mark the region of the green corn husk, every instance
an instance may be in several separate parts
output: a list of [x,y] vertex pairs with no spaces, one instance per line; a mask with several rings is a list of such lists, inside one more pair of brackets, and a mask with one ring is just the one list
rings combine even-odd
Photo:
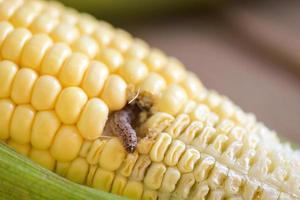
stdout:
[[60,177],[52,172],[39,166],[23,156],[19,154],[7,146],[2,142],[0,142],[0,200],[5,200],[54,200],[121,200],[126,198],[124,198],[77,184]]

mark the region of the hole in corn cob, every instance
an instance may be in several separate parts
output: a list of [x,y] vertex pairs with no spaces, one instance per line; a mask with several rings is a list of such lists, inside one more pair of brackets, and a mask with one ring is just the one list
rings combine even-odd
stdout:
[[147,135],[141,133],[137,131],[141,123],[147,119],[150,114],[151,106],[153,105],[152,101],[150,97],[152,95],[145,93],[140,93],[139,89],[138,92],[133,92],[131,87],[128,87],[128,96],[129,100],[127,105],[123,108],[110,114],[107,121],[104,129],[103,136],[107,135],[111,135],[118,136],[121,140],[125,148],[129,153],[133,153],[137,146],[138,140],[141,138],[147,138]]

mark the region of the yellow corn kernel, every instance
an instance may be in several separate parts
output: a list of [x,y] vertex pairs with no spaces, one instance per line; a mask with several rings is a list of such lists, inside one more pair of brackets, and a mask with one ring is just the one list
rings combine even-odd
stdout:
[[223,165],[216,162],[214,168],[212,170],[210,175],[208,179],[208,183],[211,189],[214,189],[212,190],[219,188],[224,182],[227,176],[228,172],[228,168]]
[[174,191],[176,187],[176,185],[179,180],[181,176],[181,174],[178,169],[174,168],[167,168],[167,169],[164,175],[161,187],[160,186],[160,191],[164,193],[170,193]]
[[5,1],[1,2],[0,7],[0,20],[6,20],[10,18],[15,12],[23,3],[23,0],[13,0],[9,1]]
[[100,93],[109,74],[109,72],[107,68],[103,63],[96,61],[92,61],[86,71],[81,85],[81,88],[84,90],[88,97],[95,97],[100,95]]
[[139,87],[141,91],[144,91],[149,93],[153,95],[159,95],[163,89],[164,90],[166,87],[166,83],[163,77],[156,73],[151,73],[140,83]]
[[111,192],[111,193],[119,195],[122,195],[127,182],[127,179],[125,177],[118,175],[117,174],[112,185]]
[[150,136],[159,134],[161,132],[170,126],[173,120],[174,122],[174,117],[171,115],[166,113],[160,112],[158,112],[154,114],[149,118],[147,120],[140,128],[140,132],[150,134]]
[[22,50],[26,42],[30,39],[31,35],[31,33],[26,29],[22,28],[19,28],[15,29],[9,34],[8,35],[4,41],[1,50],[1,56],[3,59],[7,59],[16,62],[14,63],[18,63],[21,55]]
[[198,121],[193,121],[179,137],[179,141],[180,140],[187,144],[190,144],[193,139],[194,139],[196,135],[200,135],[199,134],[202,130],[204,125],[203,124],[202,122]]
[[52,31],[50,35],[55,42],[63,42],[69,44],[70,44],[76,40],[79,36],[79,31],[75,26],[68,23],[67,23],[61,22],[63,23],[58,24]]
[[120,67],[119,72],[120,75],[125,79],[127,83],[136,84],[140,82],[142,80],[147,76],[148,72],[147,66],[142,62],[136,59],[131,59],[127,61],[126,61],[122,67]]
[[78,13],[75,9],[71,8],[66,8],[64,9],[63,9],[61,14],[60,16],[60,20],[64,22],[65,23],[72,24],[70,25],[75,25],[77,23],[78,19]]
[[216,189],[218,190],[213,190],[209,193],[208,198],[208,200],[221,200],[225,198],[225,192],[221,189]]
[[134,167],[137,160],[139,156],[137,152],[133,152],[135,153],[127,154],[127,155],[120,168],[119,171],[120,174],[126,177],[129,177],[131,175],[133,168]]
[[15,108],[14,103],[7,99],[0,99],[0,114],[1,112],[0,119],[0,138],[1,140],[5,140],[9,138],[10,136],[10,122],[13,115],[13,113]]
[[10,96],[13,81],[15,77],[16,73],[18,69],[16,65],[13,63],[9,61],[1,61],[0,64],[0,98],[5,98]]
[[197,96],[197,95],[204,87],[200,81],[194,73],[188,72],[186,78],[181,83],[182,86],[185,90],[188,95],[191,99],[195,99]]
[[74,53],[68,58],[67,58],[62,67],[59,73],[59,79],[63,86],[67,87],[70,86],[79,86],[83,78],[85,72],[88,66],[89,62],[89,61],[88,57],[83,54],[79,53]]
[[172,123],[172,124],[168,126],[165,130],[166,133],[170,134],[173,138],[177,138],[188,126],[190,123],[190,119],[188,115],[184,114],[181,114],[176,117],[176,118]]
[[37,71],[39,71],[40,64],[46,52],[52,44],[52,39],[51,41],[50,37],[45,34],[36,34],[38,35],[33,35],[33,36],[25,45],[22,52],[20,63],[21,66],[31,68]]
[[175,166],[178,162],[181,156],[184,152],[185,148],[185,144],[179,140],[173,140],[173,141],[168,149],[166,154],[164,158],[164,163],[169,166]]
[[192,100],[188,100],[183,107],[181,111],[181,113],[190,114],[193,110],[194,112],[194,110],[198,104],[197,105],[196,101]]
[[155,141],[154,139],[144,138],[143,138],[138,142],[137,146],[137,150],[139,154],[149,154],[150,151]]
[[52,171],[53,170],[54,170],[55,165],[55,161],[53,157],[51,155],[48,150],[40,150],[32,148],[30,151],[29,156],[30,160],[31,159],[42,166]]
[[116,75],[111,75],[107,79],[101,94],[101,99],[105,101],[105,102],[108,106],[111,112],[112,111],[119,110],[125,106],[127,101],[126,97],[127,85],[126,83],[120,76]]
[[200,152],[193,148],[188,148],[184,153],[179,161],[177,165],[178,169],[183,173],[188,173],[193,171],[195,163],[200,159]]
[[159,189],[162,183],[164,175],[166,171],[166,168],[164,164],[160,163],[152,163],[148,170],[147,169],[146,175],[144,179],[144,184],[150,189],[155,190]]
[[131,199],[141,199],[143,192],[143,184],[141,182],[135,181],[128,181],[125,187],[123,192],[123,196],[127,197]]
[[85,183],[86,178],[89,170],[89,166],[87,162],[84,158],[79,158],[81,157],[77,158],[71,162],[70,166],[66,175],[66,179],[67,178],[72,181],[82,184]]
[[14,149],[19,153],[25,156],[27,156],[29,153],[30,149],[30,145],[28,144],[20,144],[12,140],[9,140],[8,143],[8,145]]
[[92,186],[94,177],[96,172],[98,168],[98,166],[96,165],[90,165],[88,175],[87,173],[86,181],[86,185],[91,186]]
[[32,1],[25,4],[17,10],[11,18],[11,22],[13,23],[15,27],[28,27],[34,19],[39,13],[39,12],[42,8],[41,2],[37,1]]
[[209,91],[206,98],[205,99],[205,103],[212,109],[216,109],[220,104],[222,100],[222,98],[217,92],[213,91]]
[[194,185],[195,181],[194,177],[192,173],[186,173],[185,175],[184,173],[178,182],[177,186],[176,184],[176,188],[174,192],[173,194],[172,192],[172,196],[173,198],[182,199],[186,199],[188,196],[193,185]]
[[203,200],[207,199],[207,196],[209,192],[209,188],[207,184],[208,183],[202,182],[198,183],[196,183],[196,186],[194,185],[190,194],[188,198],[188,199],[195,200]]
[[108,67],[110,72],[115,72],[123,63],[124,62],[123,57],[119,52],[114,49],[108,48],[106,48],[102,50],[100,55],[98,56],[99,58],[97,59],[105,63]]
[[56,80],[53,76],[45,75],[44,76],[40,76],[37,80],[33,88],[31,100],[31,103],[35,109],[40,110],[46,110],[53,109],[55,105],[56,100],[58,96],[61,91],[61,86],[57,79]]
[[100,166],[105,169],[108,170],[113,171],[119,168],[125,158],[125,150],[121,142],[118,138],[112,138],[106,143],[100,157],[99,162]]
[[161,74],[165,79],[168,83],[176,83],[180,82],[186,78],[186,72],[183,66],[178,60],[174,58],[170,58],[160,72]]
[[88,14],[84,13],[83,13],[79,19],[78,17],[77,26],[82,34],[90,35],[91,34],[94,32],[96,26],[96,22],[97,22],[95,18],[92,16]]
[[146,189],[148,190],[144,190],[142,198],[144,200],[154,200],[158,199],[158,193],[156,191],[150,190]]
[[237,141],[233,142],[232,142],[223,153],[220,159],[221,160],[226,164],[229,166],[235,163],[237,157],[242,150],[243,146],[243,144],[241,142]]
[[107,46],[109,44],[113,37],[114,32],[113,31],[112,27],[109,25],[108,27],[105,23],[105,26],[103,23],[99,23],[97,27],[96,27],[92,36],[94,36],[93,37],[101,47]]
[[144,178],[146,171],[151,163],[151,159],[146,155],[140,155],[134,167],[132,172],[131,177],[134,180],[140,181],[144,180]]
[[197,163],[194,170],[194,176],[197,182],[202,182],[206,180],[209,174],[211,169],[213,168],[215,163],[215,159],[213,157],[209,156],[203,156],[205,157],[201,158],[200,162]]
[[66,124],[73,124],[77,122],[82,109],[86,103],[87,101],[87,97],[85,93],[80,88],[76,87],[68,87],[63,90],[60,94],[57,101],[55,108],[55,110],[61,121]]
[[160,162],[164,159],[165,155],[166,152],[168,148],[172,141],[172,137],[165,133],[161,133],[156,140],[156,141],[153,146],[150,152],[150,158],[155,162]]
[[94,39],[89,36],[85,35],[78,38],[72,45],[72,47],[73,51],[78,52],[80,52],[88,56],[92,59],[93,58],[98,54],[99,49],[98,45]]
[[21,104],[30,103],[30,101],[34,84],[36,81],[37,77],[37,73],[34,71],[30,69],[26,68],[23,68],[16,72],[15,78],[12,85],[11,97],[14,102],[18,104]]
[[264,185],[263,188],[263,192],[261,196],[261,199],[263,200],[274,199],[278,199],[280,194],[280,190],[279,192],[276,188],[266,185]]
[[236,167],[237,170],[245,173],[246,172],[247,174],[250,168],[250,163],[253,159],[256,154],[256,151],[253,149],[248,149],[243,151],[242,151],[241,155],[237,160],[235,163]]
[[215,128],[214,128],[210,126],[206,126],[202,131],[191,143],[191,145],[197,148],[198,150],[203,151],[207,147],[208,143],[208,142],[216,132]]
[[228,137],[227,136],[223,134],[218,134],[220,135],[217,135],[213,142],[209,145],[208,146],[206,152],[211,155],[218,158],[223,153],[222,150],[228,140]]
[[174,116],[175,115],[180,111],[187,99],[187,96],[184,90],[180,87],[176,85],[170,85],[166,90],[162,92],[162,96],[156,100],[154,105],[155,109],[161,112],[165,112],[170,114]]
[[11,120],[10,129],[11,138],[15,141],[21,144],[28,144],[30,141],[32,126],[35,115],[35,110],[29,105],[20,105],[18,106],[17,106]]
[[35,118],[33,124],[32,128],[31,143],[34,148],[44,150],[48,149],[51,145],[53,141],[55,135],[60,126],[60,122],[54,111],[43,111],[37,113]]
[[164,67],[167,61],[167,59],[164,53],[161,51],[157,49],[152,49],[149,53],[147,57],[146,56],[145,61],[150,71],[158,71]]
[[57,161],[56,163],[55,172],[56,173],[61,176],[65,177],[66,176],[71,163],[69,162],[61,162]]
[[63,6],[64,5],[59,2],[53,1],[51,1],[47,3],[47,6],[44,6],[43,12],[48,14],[50,16],[54,18],[55,18],[59,17],[61,13],[62,13],[64,8]]
[[206,122],[208,118],[210,111],[209,107],[203,104],[201,104],[197,106],[196,107],[189,115],[190,116],[192,120],[198,120],[202,122]]
[[224,185],[225,190],[226,194],[233,196],[234,195],[238,195],[241,191],[241,187],[245,182],[245,177],[231,170],[230,170],[228,174],[228,177],[225,182]]
[[[92,145],[92,141],[84,140],[80,150],[79,155],[80,156],[84,158],[86,158]],[[98,141],[97,139],[96,141]]]
[[52,17],[50,13],[48,13],[45,11],[44,13],[36,17],[31,24],[30,27],[29,27],[32,33],[42,33],[49,34],[55,27],[58,23],[58,21],[57,19]]
[[116,49],[121,52],[123,52],[127,51],[130,46],[132,42],[132,39],[130,34],[124,30],[120,29],[116,29],[115,32],[114,36],[110,44],[111,47]]
[[103,140],[95,140],[91,145],[89,151],[88,151],[86,159],[89,164],[94,165],[98,163],[99,161],[100,156],[102,152],[107,141]]
[[113,172],[101,169],[100,167],[96,172],[94,177],[92,187],[98,189],[102,190],[103,191],[110,191],[115,175]]
[[41,64],[40,71],[41,74],[45,74],[50,75],[57,76],[63,64],[67,57],[69,57],[71,54],[71,50],[69,46],[63,43],[55,43],[46,53],[43,60]]
[[82,144],[82,139],[75,126],[62,126],[58,131],[51,146],[50,151],[51,155],[57,160],[63,162],[67,162],[73,160],[78,154],[80,150],[80,148]]
[[126,57],[129,58],[134,58],[139,59],[141,60],[145,58],[149,52],[149,48],[148,46],[143,40],[139,39],[135,39],[132,44],[126,52]]
[[5,21],[1,21],[3,22],[0,22],[0,47],[1,47],[3,42],[6,38],[8,34],[12,31],[13,31],[13,26],[9,23]]
[[294,200],[294,198],[292,196],[282,192],[281,194],[280,192],[280,195],[278,199],[281,200]]
[[243,193],[242,195],[244,199],[248,200],[252,199],[256,197],[256,194],[258,194],[258,198],[261,192],[260,189],[261,186],[259,182],[254,180],[247,180],[247,181],[244,186]]
[[229,133],[235,126],[234,122],[233,122],[230,120],[222,120],[218,126],[216,128],[217,132],[222,133],[229,134]]
[[101,99],[97,98],[93,98],[88,101],[83,109],[77,125],[78,128],[83,138],[86,139],[90,140],[95,139],[101,136],[102,133],[105,125],[108,118],[109,111],[107,106]]

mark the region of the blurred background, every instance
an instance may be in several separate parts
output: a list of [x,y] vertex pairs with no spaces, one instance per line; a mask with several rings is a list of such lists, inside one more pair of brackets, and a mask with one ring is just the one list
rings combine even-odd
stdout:
[[135,36],[143,39],[153,46],[164,50],[167,54],[178,58],[191,70],[197,73],[206,86],[228,96],[246,111],[255,113],[258,119],[263,122],[269,127],[276,130],[284,138],[300,144],[300,5],[300,1],[295,0],[277,1],[273,0],[257,1],[202,0],[124,0],[120,1],[102,0],[61,0],[67,5],[92,14],[130,32]]

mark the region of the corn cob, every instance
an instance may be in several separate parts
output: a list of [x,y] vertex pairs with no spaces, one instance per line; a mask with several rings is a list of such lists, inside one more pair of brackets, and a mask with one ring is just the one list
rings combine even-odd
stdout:
[[[98,21],[86,14],[81,14],[57,3],[31,0],[1,0],[0,8],[0,138],[20,153],[27,156],[44,167],[75,182],[105,191],[135,199],[300,199],[300,164],[297,152],[291,149],[288,144],[282,144],[275,133],[256,120],[254,115],[244,112],[226,97],[205,88],[197,77],[186,69],[177,59],[167,56],[159,50],[150,47],[143,41],[133,37],[124,30],[118,29],[103,21]],[[138,112],[133,112],[130,106],[142,109]],[[120,112],[128,114],[126,121]],[[132,126],[131,121],[138,121],[137,126]],[[135,135],[138,143],[133,144]]]

